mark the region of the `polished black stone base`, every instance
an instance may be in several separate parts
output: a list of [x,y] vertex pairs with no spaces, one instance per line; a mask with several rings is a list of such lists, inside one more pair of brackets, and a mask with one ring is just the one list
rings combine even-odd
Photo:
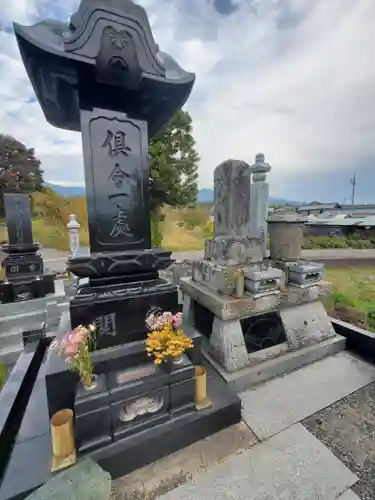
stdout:
[[50,274],[39,277],[22,277],[24,278],[0,283],[0,299],[2,303],[6,303],[19,302],[44,297],[55,292],[55,287],[54,283],[55,277],[51,274]]
[[170,266],[173,262],[170,258],[171,252],[160,249],[149,249],[145,250],[129,250],[116,253],[106,253],[80,254],[78,251],[73,258],[69,260],[68,266],[68,270],[80,278],[86,277],[93,278],[107,278],[107,277],[155,271],[164,269]]
[[[111,474],[114,479],[163,457],[240,421],[241,417],[241,400],[226,384],[210,365],[206,364],[207,374],[207,393],[214,406],[200,412],[192,411],[182,415],[175,416],[171,415],[167,422],[153,421],[153,427],[144,428],[142,432],[119,439],[90,453],[90,457]],[[0,487],[0,500],[21,500],[51,478],[51,444],[47,397],[44,371],[42,371],[35,384],[25,413],[17,440],[10,457],[9,463]],[[102,358],[103,353],[99,353],[98,360]]]
[[44,269],[42,257],[38,254],[31,253],[29,254],[14,253],[6,256],[2,264],[8,281],[20,280],[23,281],[30,280],[43,275]]
[[[179,311],[177,288],[168,282],[152,274],[152,279],[141,279],[135,281],[136,276],[132,275],[133,281],[124,282],[129,276],[121,278],[121,282],[111,281],[88,283],[83,285],[79,285],[75,296],[70,303],[71,326],[74,328],[79,325],[95,324],[97,328],[97,336],[96,349],[106,348],[138,340],[143,340],[146,336],[145,318],[151,307],[157,307],[174,313]],[[141,275],[136,278],[145,276]]]

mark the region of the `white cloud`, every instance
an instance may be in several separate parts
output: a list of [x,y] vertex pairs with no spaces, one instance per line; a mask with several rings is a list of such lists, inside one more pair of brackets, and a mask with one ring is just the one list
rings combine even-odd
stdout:
[[[323,176],[326,169],[354,170],[364,159],[375,158],[375,115],[373,108],[375,93],[375,66],[372,60],[372,33],[375,22],[375,2],[371,0],[265,0],[259,1],[237,0],[237,9],[229,16],[221,16],[214,9],[212,1],[194,0],[139,0],[148,10],[156,40],[162,49],[172,54],[185,69],[197,73],[196,85],[186,107],[192,114],[196,140],[201,158],[200,183],[202,187],[211,187],[214,167],[229,157],[252,161],[256,152],[263,151],[273,167],[271,175],[272,194],[297,198],[301,193],[288,191],[288,179],[313,171]],[[68,182],[79,182],[83,177],[79,135],[54,129],[45,121],[37,103],[28,102],[33,93],[19,58],[16,45],[11,34],[2,34],[0,50],[0,102],[0,130],[11,133],[29,145],[35,147],[42,160],[46,178]],[[6,0],[5,19],[30,20],[40,8],[40,2],[13,2]],[[56,140],[65,141],[63,145],[54,145]],[[310,196],[319,198],[319,192]]]

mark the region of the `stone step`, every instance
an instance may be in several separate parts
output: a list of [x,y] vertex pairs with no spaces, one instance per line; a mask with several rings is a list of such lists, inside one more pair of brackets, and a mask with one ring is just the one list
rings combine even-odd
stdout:
[[239,394],[242,400],[243,408],[243,418],[255,434],[261,440],[266,439],[294,424],[301,421],[328,406],[367,385],[375,380],[375,365],[370,364],[344,351],[283,376],[265,383]]
[[23,330],[31,330],[38,327],[41,322],[46,322],[46,311],[27,311],[24,313],[20,313],[11,317],[6,317],[0,318],[0,337],[7,336],[8,332],[18,330],[21,334]]
[[359,479],[301,424],[297,424],[264,442],[259,444],[240,454],[233,456],[218,466],[199,476],[192,482],[187,483],[168,493],[159,497],[163,500],[226,500],[230,499],[243,500],[337,500]]
[[11,346],[0,350],[0,363],[1,363],[7,366],[15,364],[20,354],[23,350],[23,343],[22,345],[16,346]]
[[9,304],[0,304],[0,321],[5,320],[6,317],[10,318],[17,315],[22,314],[30,313],[39,311],[40,312],[45,311],[48,304],[56,303],[56,300],[53,295],[51,298],[41,298],[29,300],[21,302],[16,302]]
[[18,329],[11,329],[6,336],[6,334],[4,334],[0,335],[0,350],[12,346],[18,346],[23,345],[22,332]]
[[232,373],[225,372],[221,366],[203,349],[204,355],[225,380],[238,392],[240,392],[261,383],[285,374],[321,359],[335,354],[345,349],[346,339],[339,335],[313,345],[294,351],[283,354],[277,357],[242,369]]

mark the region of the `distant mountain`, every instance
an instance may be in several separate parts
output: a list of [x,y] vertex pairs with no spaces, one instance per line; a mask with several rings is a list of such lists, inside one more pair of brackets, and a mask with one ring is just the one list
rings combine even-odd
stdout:
[[[208,203],[213,202],[214,198],[214,193],[213,189],[205,188],[198,191],[197,200],[198,203]],[[270,196],[270,197],[269,201],[270,205],[284,205],[282,206],[289,205],[297,206],[301,205],[301,202],[286,200],[288,199],[284,199]]]
[[197,202],[200,203],[208,203],[213,202],[214,196],[214,192],[212,189],[204,188],[205,189],[200,189],[197,194]]
[[85,192],[85,188],[80,186],[63,186],[46,182],[44,183],[45,187],[49,188],[59,195],[63,197],[79,197],[84,196]]
[[[49,183],[45,183],[45,186],[49,188],[61,196],[66,197],[79,197],[85,195],[85,188],[80,186],[63,186],[56,184]],[[214,199],[214,190],[207,188],[203,188],[198,191],[197,198],[197,203],[212,203]],[[270,205],[294,205],[296,206],[301,205],[301,202],[292,201],[285,199],[273,197],[271,196],[269,201]]]

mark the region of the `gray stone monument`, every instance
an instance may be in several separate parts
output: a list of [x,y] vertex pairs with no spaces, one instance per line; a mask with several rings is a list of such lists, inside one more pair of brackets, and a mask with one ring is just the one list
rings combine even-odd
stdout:
[[267,234],[267,222],[269,203],[269,185],[266,181],[266,174],[271,170],[271,166],[265,162],[265,158],[264,154],[260,153],[255,156],[255,163],[250,168],[250,172],[253,174],[252,177],[253,182],[250,189],[250,229],[249,234],[253,237],[258,237],[262,240],[263,244],[264,257],[266,256]]
[[[267,237],[268,185],[264,178],[270,167],[264,160],[264,155],[257,155],[255,164],[251,167],[242,162],[231,160],[220,165],[215,171],[215,204],[214,237],[206,242],[204,260],[194,262],[192,277],[180,278],[183,300],[183,318],[193,338],[201,335],[204,354],[226,380],[239,390],[266,379],[276,376],[333,353],[344,348],[345,340],[336,335],[320,299],[320,285],[322,278],[322,265],[300,260],[304,221],[284,218],[276,214],[269,220],[271,258],[264,258]],[[250,185],[250,173],[254,174],[254,183]]]
[[4,269],[6,278],[0,285],[1,302],[0,307],[0,361],[6,365],[12,365],[17,359],[27,339],[36,335],[44,335],[46,329],[53,329],[58,325],[63,308],[68,306],[62,281],[57,282],[52,274],[44,273],[42,257],[38,253],[39,245],[33,241],[29,199],[28,194],[16,193],[4,193],[4,201],[9,242],[1,248],[7,254],[2,265]]

